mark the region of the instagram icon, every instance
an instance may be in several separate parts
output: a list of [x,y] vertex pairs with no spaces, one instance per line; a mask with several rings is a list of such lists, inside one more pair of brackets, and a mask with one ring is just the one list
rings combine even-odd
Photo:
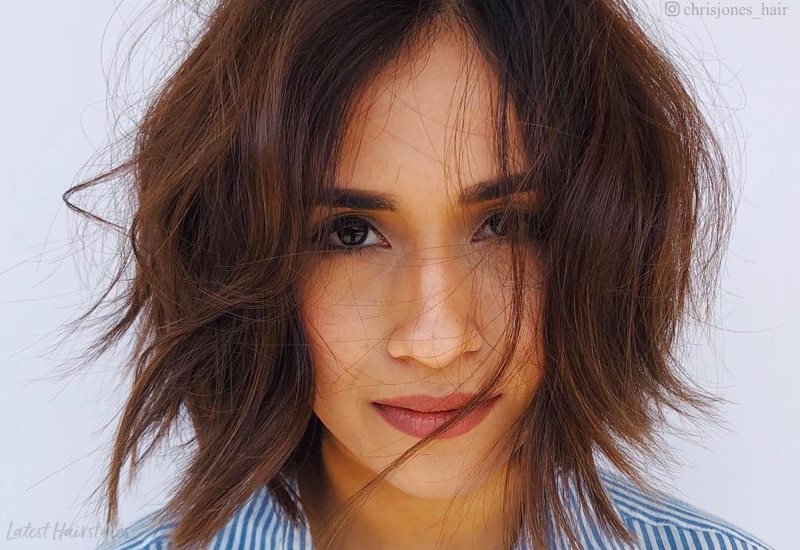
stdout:
[[677,2],[671,1],[673,2],[666,2],[664,5],[665,14],[668,16],[676,16],[680,14],[680,4]]

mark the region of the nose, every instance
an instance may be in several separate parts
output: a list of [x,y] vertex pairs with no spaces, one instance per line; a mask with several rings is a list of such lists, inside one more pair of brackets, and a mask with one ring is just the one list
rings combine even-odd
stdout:
[[473,301],[474,278],[468,262],[464,258],[447,257],[434,253],[419,259],[410,259],[407,264],[397,269],[398,278],[393,301],[403,313],[397,317],[397,328],[391,333],[388,343],[388,353],[395,358],[415,361],[429,368],[440,369],[452,363],[465,353],[477,351],[484,345],[476,319],[477,304]]

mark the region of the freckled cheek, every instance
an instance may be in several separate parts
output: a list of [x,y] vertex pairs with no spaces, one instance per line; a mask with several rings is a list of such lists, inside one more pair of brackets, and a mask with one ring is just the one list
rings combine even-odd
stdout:
[[[506,377],[505,392],[515,395],[513,407],[521,407],[526,404],[539,387],[544,371],[545,360],[543,332],[543,312],[544,296],[538,283],[527,285],[520,311],[522,315],[515,352]],[[492,342],[495,349],[501,350],[511,329],[512,315],[513,288],[510,282],[502,286],[484,286],[481,292],[481,315],[484,322],[482,329],[487,342]]]
[[360,386],[365,385],[365,375],[360,370],[371,363],[365,359],[375,340],[366,332],[374,327],[374,322],[369,319],[375,312],[341,300],[335,300],[336,295],[328,292],[324,297],[311,295],[301,305],[303,323],[314,367],[317,390],[317,404],[326,408],[337,407],[348,402],[353,403]]
[[351,359],[357,350],[364,347],[363,339],[358,338],[359,327],[342,319],[341,315],[331,309],[312,309],[316,314],[304,316],[304,326],[309,344],[318,384],[330,385],[335,382],[339,384],[354,376]]
[[385,307],[391,299],[391,281],[367,269],[368,275],[343,264],[336,268],[321,269],[327,276],[316,275],[307,281],[299,294],[300,306],[306,326],[317,333],[316,338],[329,343],[333,347],[358,345],[364,347],[380,327]]
[[[485,277],[477,281],[475,288],[479,291],[476,295],[479,321],[484,337],[498,346],[502,344],[506,331],[510,331],[513,320],[513,287],[510,278],[501,281],[496,278]],[[518,311],[522,316],[519,337],[519,346],[517,353],[521,352],[523,347],[533,345],[532,340],[541,337],[541,320],[543,298],[539,290],[527,284],[523,292],[523,299]]]

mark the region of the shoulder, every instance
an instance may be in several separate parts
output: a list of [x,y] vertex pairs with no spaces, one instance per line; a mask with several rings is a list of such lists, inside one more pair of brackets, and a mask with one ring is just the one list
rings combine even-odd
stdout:
[[[216,534],[209,547],[222,550],[226,550],[242,548],[275,549],[288,547],[305,549],[311,538],[305,529],[297,528],[280,510],[265,487],[260,487],[234,515],[228,523]],[[171,546],[170,541],[175,522],[159,524],[154,521],[157,511],[139,519],[116,533],[95,550],[169,550]]]
[[606,471],[601,471],[601,475],[613,503],[621,518],[644,548],[659,550],[685,550],[706,549],[733,550],[772,550],[769,546],[746,531],[712,514],[698,508],[676,497],[659,491],[650,493],[643,491],[629,481],[616,474]]

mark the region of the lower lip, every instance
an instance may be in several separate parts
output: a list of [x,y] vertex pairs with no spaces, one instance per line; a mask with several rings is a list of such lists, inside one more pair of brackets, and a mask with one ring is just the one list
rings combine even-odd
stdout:
[[[451,411],[427,413],[396,407],[373,403],[379,414],[391,425],[405,434],[420,438],[425,437],[455,416],[459,411]],[[467,433],[482,422],[500,396],[496,396],[484,402],[460,420],[453,424],[449,428],[438,435],[436,439],[443,439],[452,438]]]

